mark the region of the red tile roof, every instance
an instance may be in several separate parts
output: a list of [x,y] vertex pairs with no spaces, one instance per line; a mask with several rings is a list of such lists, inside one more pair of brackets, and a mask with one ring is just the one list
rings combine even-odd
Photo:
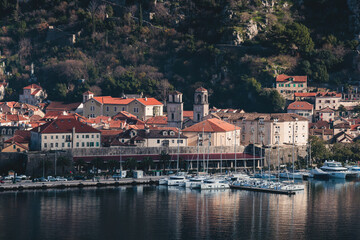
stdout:
[[36,89],[35,91],[31,93],[31,95],[35,95],[41,91],[41,89]]
[[313,105],[305,101],[296,101],[294,102],[290,104],[289,104],[287,109],[290,110],[311,110],[313,109]]
[[123,130],[100,130],[103,137],[104,136],[112,136],[116,135],[114,136],[118,135],[118,134],[123,132]]
[[46,111],[75,111],[81,104],[80,102],[74,103],[67,103],[61,102],[53,101],[46,107]]
[[128,112],[124,111],[120,111],[120,112],[111,118],[115,119],[124,120],[128,119],[132,119],[137,120],[137,117],[134,115]]
[[288,76],[284,74],[281,74],[276,77],[276,82],[286,82],[290,81],[295,82],[301,82],[306,83],[307,81],[307,76]]
[[95,94],[90,91],[87,91],[82,94],[84,95],[93,95]]
[[193,111],[183,111],[183,116],[184,118],[188,118],[193,119]]
[[57,119],[52,121],[35,128],[34,128],[30,131],[37,132],[50,134],[53,133],[72,133],[74,127],[76,133],[100,133],[100,131],[96,129],[92,128],[92,127],[80,122],[74,118],[59,118]]
[[[213,118],[201,122],[189,127],[182,130],[184,132],[203,132],[201,131],[208,132],[223,132],[234,131],[235,127],[235,125],[231,124],[221,120],[214,118]],[[241,129],[238,127],[236,127],[236,129]]]
[[150,118],[146,121],[145,122],[145,123],[151,125],[151,124],[162,125],[167,125],[168,123],[168,118],[164,116],[158,116]]
[[137,98],[135,99],[141,103],[146,106],[159,105],[164,105],[156,99],[154,98]]
[[5,120],[9,121],[13,121],[17,122],[18,121],[29,121],[29,119],[22,116],[23,115],[13,114],[6,114],[5,116]]
[[9,140],[4,141],[4,143],[11,143],[15,142],[20,143],[29,143],[30,141],[30,137],[27,139],[24,138],[24,137],[17,135],[13,136],[14,137],[7,139]]
[[101,96],[92,98],[99,102],[103,104],[113,104],[122,105],[126,105],[133,101],[134,101],[134,99],[128,98],[129,99],[121,98],[114,98],[110,96]]
[[316,95],[316,93],[315,92],[301,93],[297,92],[293,94],[295,95],[293,96],[298,97],[315,97]]
[[200,87],[196,89],[195,92],[207,92],[207,89],[203,88],[204,87]]
[[336,110],[329,107],[324,108],[317,111],[319,112],[321,112],[332,113],[336,111]]
[[32,84],[30,85],[29,85],[23,88],[24,89],[42,89],[42,87],[36,84]]

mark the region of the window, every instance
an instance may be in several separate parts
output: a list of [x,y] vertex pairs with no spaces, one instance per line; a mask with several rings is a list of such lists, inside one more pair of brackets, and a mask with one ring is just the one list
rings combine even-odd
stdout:
[[139,109],[138,108],[134,108],[134,113],[138,113],[139,111]]
[[125,111],[125,107],[122,107],[122,111]]
[[47,136],[44,136],[44,139],[47,139]]
[[333,103],[335,103],[335,100],[333,100]]
[[70,148],[70,143],[68,143],[68,147]]
[[84,135],[82,135],[82,138],[84,138]]
[[174,140],[172,140],[172,143],[174,143]]
[[109,107],[107,105],[106,109],[107,113],[109,111]]
[[97,135],[97,138],[99,138],[99,135]]
[[89,135],[86,135],[86,138],[89,138]]
[[177,140],[177,143],[181,143],[182,145],[183,141],[184,140]]
[[47,143],[44,143],[44,148],[47,148]]
[[66,136],[62,135],[62,139],[64,139],[64,137]]
[[82,143],[82,147],[86,146],[85,145],[83,141]]
[[96,142],[96,147],[99,147],[99,142]]
[[320,103],[321,103],[321,100],[317,101]]
[[79,138],[79,135],[77,135],[77,138]]
[[94,135],[91,135],[91,138],[94,138]]
[[114,107],[114,112],[118,111],[117,110],[117,107]]
[[88,141],[86,145],[88,148],[90,145],[90,143]]
[[160,140],[157,140],[158,145],[160,142]]
[[53,139],[53,136],[51,136],[51,139]]
[[79,147],[79,142],[77,142],[76,145],[76,147]]
[[53,143],[51,143],[50,147],[53,148]]
[[55,147],[58,147],[58,143],[55,143]]
[[58,135],[54,136],[57,138],[55,139],[58,139]]
[[62,143],[62,147],[64,148],[64,143]]

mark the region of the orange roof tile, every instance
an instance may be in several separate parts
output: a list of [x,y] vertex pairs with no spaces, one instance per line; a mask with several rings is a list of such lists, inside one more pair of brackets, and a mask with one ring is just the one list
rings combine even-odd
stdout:
[[30,85],[29,85],[23,88],[24,89],[42,89],[42,87],[36,84],[32,84]]
[[157,124],[166,125],[169,123],[167,122],[168,118],[164,116],[156,116],[151,118],[150,118],[146,121],[145,122],[145,123],[150,125],[153,124]]
[[200,87],[196,89],[195,92],[207,92],[207,89],[203,88],[204,87]]
[[313,105],[305,101],[296,101],[294,102],[290,104],[289,104],[287,109],[290,110],[311,110],[313,109]]
[[154,98],[137,98],[135,99],[144,105],[148,106],[155,105],[164,105],[156,99]]
[[188,118],[192,119],[193,117],[193,111],[183,111],[183,116],[184,118]]
[[111,104],[126,105],[135,100],[133,99],[127,98],[129,99],[121,98],[114,98],[110,96],[101,96],[92,98],[99,102],[103,104]]
[[298,92],[294,93],[294,96],[297,97],[315,97],[316,95],[316,93],[315,92],[303,93],[299,93]]
[[276,82],[286,82],[290,81],[295,82],[301,82],[306,83],[307,81],[307,76],[288,76],[284,74],[281,74],[276,77]]
[[[214,118],[213,118],[201,122],[189,127],[182,130],[184,132],[203,132],[201,131],[208,132],[223,132],[234,131],[235,127],[235,125],[231,124],[221,120]],[[237,130],[241,128],[237,127],[236,127]]]

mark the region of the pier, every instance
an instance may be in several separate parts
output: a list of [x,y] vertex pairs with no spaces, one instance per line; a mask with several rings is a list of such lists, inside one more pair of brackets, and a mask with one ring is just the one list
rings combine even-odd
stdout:
[[4,183],[0,185],[0,191],[11,191],[34,190],[58,189],[73,188],[96,187],[116,186],[125,185],[130,185],[153,184],[158,184],[160,177],[154,176],[149,177],[139,178],[138,179],[134,178],[125,178],[117,180],[111,179],[91,180],[93,179],[87,180],[59,181],[49,182],[34,182],[27,180],[20,182],[14,183],[10,182]]

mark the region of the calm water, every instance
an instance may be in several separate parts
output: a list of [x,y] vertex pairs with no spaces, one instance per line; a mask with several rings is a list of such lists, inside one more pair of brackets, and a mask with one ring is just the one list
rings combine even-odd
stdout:
[[62,239],[103,239],[360,239],[360,182],[331,181],[327,182],[314,181],[306,182],[307,186],[305,191],[294,196],[289,196],[233,190],[215,191],[193,191],[174,188],[151,186],[60,190],[32,191],[13,193],[0,193],[0,240],[15,239],[49,239],[53,240]]

